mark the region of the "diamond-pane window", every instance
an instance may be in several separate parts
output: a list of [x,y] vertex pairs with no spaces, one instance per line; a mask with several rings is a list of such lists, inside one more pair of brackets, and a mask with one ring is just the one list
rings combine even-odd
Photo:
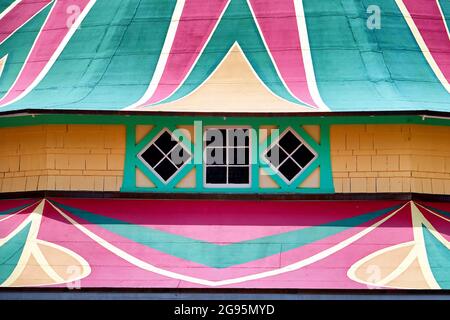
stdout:
[[149,143],[138,155],[141,161],[158,177],[165,183],[168,183],[184,165],[188,163],[192,157],[191,153],[187,149],[180,140],[175,137],[168,129],[164,130]]
[[310,165],[317,156],[316,152],[311,147],[305,143],[303,139],[299,136],[291,129],[287,129],[279,138],[279,139],[268,148],[264,154],[265,159],[278,174],[286,181],[290,183],[309,165]]

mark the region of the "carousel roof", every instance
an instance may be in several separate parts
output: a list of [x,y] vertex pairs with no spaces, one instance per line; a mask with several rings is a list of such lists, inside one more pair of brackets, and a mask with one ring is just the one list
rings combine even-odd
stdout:
[[450,2],[441,0],[377,0],[373,1],[333,0],[322,1],[312,0],[127,0],[0,0],[0,112],[28,109],[91,110],[234,112],[392,111],[413,110],[450,111],[450,35],[449,30]]

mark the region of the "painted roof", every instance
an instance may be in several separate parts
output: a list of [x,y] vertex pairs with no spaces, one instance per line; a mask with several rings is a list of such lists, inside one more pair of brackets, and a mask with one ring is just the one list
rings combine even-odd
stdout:
[[258,112],[362,111],[420,110],[450,111],[450,34],[448,30],[450,15],[450,2],[442,0],[329,0],[325,1],[309,0],[164,0],[0,0],[0,112],[29,109],[107,110]]
[[55,287],[78,288],[185,288],[350,289],[450,289],[450,222],[450,203],[421,203],[383,200],[375,201],[242,201],[172,200],[90,199],[59,198],[55,199],[0,200],[0,287]]

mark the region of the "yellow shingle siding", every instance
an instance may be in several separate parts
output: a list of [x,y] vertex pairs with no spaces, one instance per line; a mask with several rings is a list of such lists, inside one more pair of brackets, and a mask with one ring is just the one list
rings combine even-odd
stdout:
[[336,192],[411,192],[441,194],[450,194],[450,127],[418,125],[336,125],[331,127],[331,153],[333,177]]
[[[119,191],[122,183],[125,154],[125,126],[117,125],[43,125],[37,126],[10,128],[0,128],[0,192],[8,192],[42,190],[74,190]],[[450,194],[450,127],[415,125],[332,125],[331,130],[331,154],[333,179],[336,192],[409,192],[443,194]]]
[[8,192],[42,190],[79,190],[118,191],[121,187],[125,154],[125,127],[118,125],[111,126],[101,125],[43,125],[37,126],[10,128],[0,128],[0,192]]

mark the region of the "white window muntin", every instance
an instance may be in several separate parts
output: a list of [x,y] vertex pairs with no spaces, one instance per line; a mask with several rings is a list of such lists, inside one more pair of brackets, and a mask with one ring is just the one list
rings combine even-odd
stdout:
[[[209,188],[247,188],[251,186],[252,182],[252,138],[251,127],[247,126],[208,126],[204,128],[203,138],[203,142],[204,146],[203,151],[203,183],[204,187]],[[207,158],[206,149],[207,151],[206,142],[206,135],[208,130],[227,130],[225,148],[248,148],[246,147],[235,147],[229,146],[229,139],[228,130],[237,130],[240,129],[247,129],[248,131],[249,143],[248,147],[249,151],[249,158],[248,165],[230,165],[226,164],[222,165],[208,165],[214,167],[247,167],[249,171],[249,182],[246,184],[231,184],[227,183],[223,184],[208,184],[206,181]],[[228,180],[228,171],[227,169],[227,182]],[[216,147],[214,147],[208,147],[212,149]],[[227,163],[228,161],[228,153],[227,155]]]
[[[277,173],[279,177],[281,177],[284,182],[290,185],[294,181],[301,175],[304,170],[312,164],[318,155],[316,151],[291,127],[288,127],[282,134],[278,136],[276,140],[270,145],[267,147],[263,153],[263,158],[266,163],[271,167],[273,171]],[[308,150],[314,154],[314,156],[308,164],[303,167],[293,158],[291,156],[304,144],[308,149]],[[289,158],[296,163],[301,169],[298,174],[293,177],[290,181],[280,172],[278,170]],[[280,164],[279,162],[278,168],[273,165],[266,157],[267,152],[275,146],[276,145],[288,155]],[[300,140],[301,144],[294,149],[291,153],[287,152],[279,143],[279,142],[289,131]]]

